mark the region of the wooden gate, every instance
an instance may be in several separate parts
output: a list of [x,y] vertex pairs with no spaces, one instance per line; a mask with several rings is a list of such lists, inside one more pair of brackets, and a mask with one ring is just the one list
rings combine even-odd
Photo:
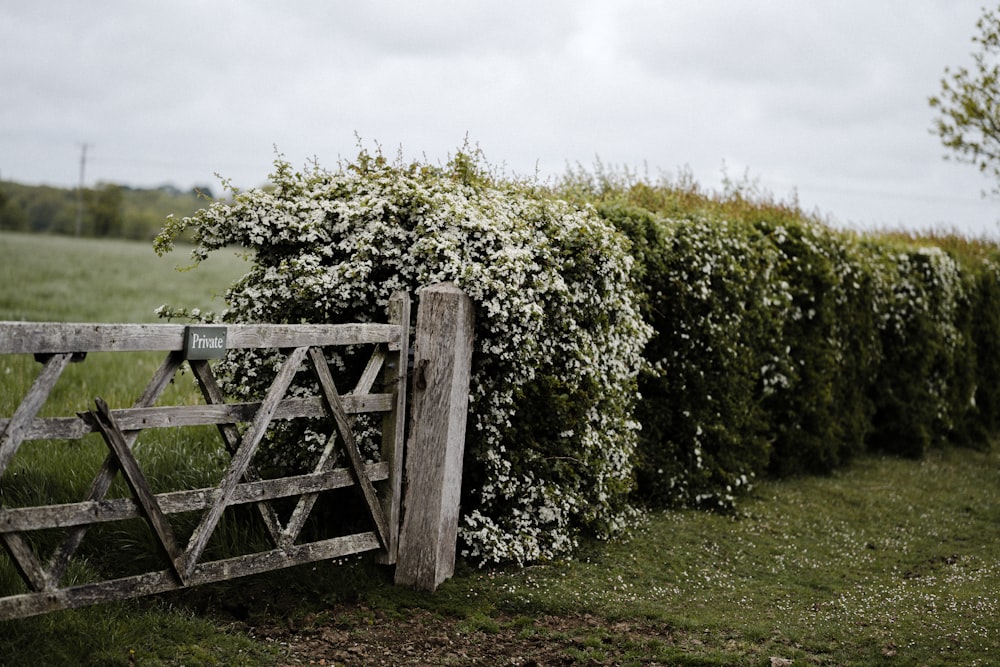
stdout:
[[[0,507],[0,539],[24,583],[24,591],[0,597],[0,619],[22,617],[110,600],[141,596],[360,552],[380,550],[383,562],[394,563],[397,557],[403,453],[410,300],[402,293],[391,299],[388,324],[276,325],[234,325],[202,328],[168,324],[147,325],[0,323],[0,354],[33,354],[43,365],[11,418],[0,419],[0,494],[4,474],[23,442],[35,440],[74,441],[96,432],[107,446],[107,454],[85,497],[76,503],[22,507]],[[38,413],[67,365],[91,352],[165,351],[166,357],[132,407],[114,409],[95,395],[92,408],[75,416],[39,418]],[[142,430],[215,424],[229,457],[220,482],[214,487],[154,493],[132,448]],[[139,518],[149,526],[165,569],[96,582],[65,584],[68,568],[90,526]],[[273,421],[320,418],[334,424],[312,472],[274,479],[261,478],[252,460]],[[266,394],[257,402],[227,403],[209,361],[224,350],[274,349],[283,359]],[[320,493],[357,486],[370,530],[307,542],[303,529]],[[254,504],[270,538],[269,549],[235,557],[206,561],[205,550],[228,507]],[[373,346],[373,352],[359,379],[347,394],[335,384],[324,349],[336,346]],[[351,429],[353,416],[360,413],[382,414],[381,460],[366,464]],[[206,402],[202,405],[158,406],[157,401],[184,363],[188,365]],[[288,394],[295,376],[303,367],[312,371],[319,395]],[[199,512],[200,518],[187,540],[179,539],[170,515]],[[40,530],[60,535],[55,549],[45,555],[32,535]],[[105,497],[119,471],[127,484],[129,497]],[[294,508],[276,511],[278,500]]]

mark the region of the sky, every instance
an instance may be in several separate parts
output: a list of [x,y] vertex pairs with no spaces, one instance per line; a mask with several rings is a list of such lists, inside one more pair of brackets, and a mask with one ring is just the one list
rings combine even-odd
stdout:
[[872,229],[948,230],[1000,238],[1000,201],[981,196],[994,186],[971,165],[951,160],[931,128],[935,114],[926,101],[939,91],[944,69],[969,64],[982,0],[462,0],[404,1],[272,0],[100,0],[84,2],[0,0],[0,180],[68,187],[87,185],[111,182],[137,187],[208,187],[220,194],[220,176],[241,189],[265,184],[278,152],[297,167],[315,161],[329,169],[356,156],[359,146],[436,164],[444,162],[467,142],[480,148],[489,163],[513,175],[555,179],[573,167],[627,169],[652,181],[690,176],[706,190],[719,190],[725,180],[743,182],[826,218],[833,226]]

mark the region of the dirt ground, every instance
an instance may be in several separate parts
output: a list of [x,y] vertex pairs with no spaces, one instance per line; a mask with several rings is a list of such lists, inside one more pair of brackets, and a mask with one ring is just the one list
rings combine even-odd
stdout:
[[[307,622],[299,628],[267,625],[245,628],[257,639],[278,644],[284,656],[278,664],[284,666],[317,665],[349,667],[403,665],[435,667],[447,665],[483,665],[503,667],[555,667],[567,665],[618,665],[616,653],[625,647],[614,645],[623,640],[634,649],[646,641],[673,642],[670,632],[653,627],[622,623],[606,628],[600,619],[589,616],[508,619],[500,622],[490,621],[482,628],[422,610],[411,610],[403,618],[389,617],[384,612],[345,607],[321,622]],[[594,634],[607,637],[602,647]],[[627,664],[637,664],[633,657]]]

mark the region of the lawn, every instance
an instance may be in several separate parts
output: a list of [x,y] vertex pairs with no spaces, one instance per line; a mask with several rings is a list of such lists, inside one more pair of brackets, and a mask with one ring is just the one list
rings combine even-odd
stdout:
[[218,253],[194,270],[182,270],[192,265],[183,249],[161,258],[154,253],[151,244],[109,239],[78,239],[67,237],[0,232],[0,320],[103,322],[157,322],[155,309],[164,303],[207,310],[220,310],[225,306],[221,296],[226,288],[249,268],[249,264],[235,254]]

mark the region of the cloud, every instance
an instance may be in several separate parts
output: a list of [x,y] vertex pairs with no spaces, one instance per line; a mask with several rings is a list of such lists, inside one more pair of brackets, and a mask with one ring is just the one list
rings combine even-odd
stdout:
[[[213,182],[216,170],[243,187],[260,183],[269,171],[275,145],[295,163],[316,156],[326,165],[355,152],[355,135],[411,157],[442,161],[468,137],[482,147],[489,158],[520,174],[560,174],[567,164],[603,162],[670,171],[689,165],[699,181],[717,181],[723,161],[734,174],[746,169],[781,193],[797,188],[821,207],[854,219],[876,209],[870,202],[852,203],[842,194],[863,187],[884,192],[941,190],[953,198],[979,192],[978,175],[941,162],[942,149],[928,130],[932,118],[925,99],[935,91],[944,66],[966,60],[979,7],[970,0],[819,1],[815,2],[718,0],[695,2],[560,0],[542,3],[517,0],[334,3],[316,0],[143,3],[109,0],[94,4],[39,0],[0,6],[0,72],[6,87],[0,106],[0,172],[5,178],[73,184],[82,141],[90,144],[87,178],[139,184]],[[882,199],[903,217],[925,213],[891,196]]]

